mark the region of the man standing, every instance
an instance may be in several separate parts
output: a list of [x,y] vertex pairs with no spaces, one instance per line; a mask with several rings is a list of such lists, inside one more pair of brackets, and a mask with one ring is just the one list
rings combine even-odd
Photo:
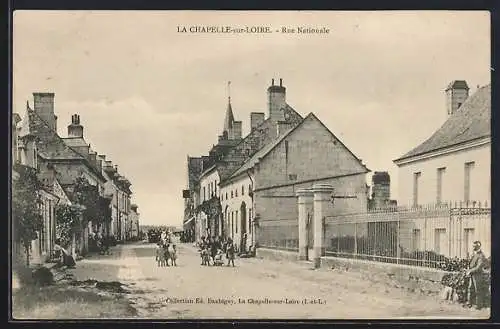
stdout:
[[486,282],[484,282],[484,268],[486,264],[486,258],[484,254],[481,249],[481,242],[476,240],[473,244],[473,254],[470,260],[469,265],[469,269],[465,272],[469,278],[469,282],[467,292],[467,306],[471,308],[474,304],[476,309],[480,309],[484,306],[484,302]]

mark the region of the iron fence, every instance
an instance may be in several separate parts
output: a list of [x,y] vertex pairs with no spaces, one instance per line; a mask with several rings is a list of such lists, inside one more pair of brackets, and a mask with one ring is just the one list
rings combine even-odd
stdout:
[[364,213],[325,217],[324,234],[326,251],[326,255],[338,257],[408,265],[441,268],[459,260],[468,257],[473,241],[478,240],[482,242],[485,253],[489,256],[491,247],[490,240],[491,213],[490,208],[481,207],[479,203],[472,205],[459,205],[455,207],[449,204],[432,205],[424,207],[379,209]]
[[298,219],[285,219],[267,220],[261,221],[258,233],[258,241],[260,247],[270,248],[274,249],[298,252],[299,245],[298,232]]

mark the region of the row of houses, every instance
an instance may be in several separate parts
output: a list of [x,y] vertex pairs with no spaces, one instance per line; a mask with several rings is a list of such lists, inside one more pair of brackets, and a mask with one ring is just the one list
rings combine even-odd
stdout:
[[[279,86],[272,82],[267,91],[267,115],[263,112],[252,112],[250,116],[251,131],[244,137],[241,131],[242,122],[235,120],[231,101],[229,97],[223,128],[216,143],[205,156],[187,157],[187,187],[183,192],[185,206],[184,229],[192,233],[194,237],[224,235],[232,238],[241,249],[256,246],[298,248],[298,220],[297,191],[312,188],[314,184],[326,184],[332,187],[332,204],[324,211],[327,239],[339,244],[338,236],[341,228],[336,222],[342,216],[344,223],[356,224],[356,219],[366,223],[372,218],[385,217],[369,215],[382,209],[392,212],[403,211],[398,205],[409,205],[412,220],[417,221],[421,218],[430,224],[421,233],[418,225],[406,225],[423,241],[435,241],[425,245],[433,247],[440,241],[451,241],[456,238],[462,241],[483,240],[489,249],[489,224],[487,220],[462,222],[450,231],[418,209],[429,210],[429,203],[442,210],[444,204],[452,208],[467,208],[481,205],[484,209],[490,203],[490,162],[491,142],[490,137],[491,85],[481,87],[470,97],[467,82],[460,80],[454,81],[445,89],[447,120],[430,138],[394,161],[398,169],[399,188],[395,201],[390,198],[390,178],[387,172],[374,172],[371,189],[366,183],[370,171],[354,153],[312,113],[303,116],[286,102],[286,90],[280,78]],[[397,238],[394,251],[403,245],[415,249],[420,248],[421,243],[403,243]],[[381,229],[387,232],[386,225],[368,225],[367,235]],[[312,229],[309,225],[309,243],[312,248]],[[388,238],[378,234],[378,240]]]
[[[92,206],[101,210],[99,218],[88,218],[85,223],[74,235],[70,247],[74,254],[85,255],[89,250],[89,236],[98,231],[108,236],[114,236],[118,243],[139,236],[139,216],[137,205],[131,203],[131,182],[118,170],[118,166],[104,155],[97,153],[85,139],[83,126],[80,121],[80,115],[74,113],[67,128],[67,136],[63,137],[58,134],[57,121],[54,106],[55,93],[33,93],[33,107],[27,102],[23,118],[17,113],[13,113],[12,130],[12,178],[14,182],[20,177],[20,171],[29,170],[35,173],[40,183],[40,206],[43,216],[43,226],[33,241],[31,250],[32,262],[38,263],[46,261],[52,253],[55,240],[60,237],[57,214],[57,208],[78,204],[78,193],[75,189],[78,183],[84,181],[95,192],[97,197]],[[14,246],[15,252],[20,253],[19,246]],[[17,226],[13,221],[12,226]]]

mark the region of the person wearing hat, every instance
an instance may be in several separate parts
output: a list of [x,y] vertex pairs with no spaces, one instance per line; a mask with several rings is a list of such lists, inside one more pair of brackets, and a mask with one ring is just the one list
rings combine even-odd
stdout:
[[465,272],[469,278],[469,282],[467,292],[467,305],[465,306],[471,307],[474,305],[476,309],[481,309],[484,305],[484,287],[486,287],[486,283],[484,281],[484,275],[483,271],[486,264],[486,258],[484,254],[481,249],[481,241],[473,241],[473,253],[469,263],[469,269]]

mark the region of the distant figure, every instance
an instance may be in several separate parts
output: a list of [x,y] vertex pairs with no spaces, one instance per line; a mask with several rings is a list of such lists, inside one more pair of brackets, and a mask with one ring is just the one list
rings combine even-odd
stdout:
[[223,253],[221,249],[218,249],[216,254],[214,258],[214,266],[220,266],[224,265],[223,257]]
[[60,263],[61,264],[68,267],[69,268],[74,268],[76,265],[76,263],[72,255],[71,255],[62,247],[60,243],[60,239],[56,239],[55,242],[54,247],[54,251],[55,251],[61,254]]
[[177,256],[176,245],[172,243],[169,243],[167,246],[167,250],[166,255],[167,255],[166,259],[167,265],[168,267],[168,261],[170,258],[172,266],[177,266],[176,262]]
[[231,262],[233,267],[234,267],[235,249],[233,241],[229,238],[227,243],[226,250],[226,257],[228,261],[227,266],[230,266]]

